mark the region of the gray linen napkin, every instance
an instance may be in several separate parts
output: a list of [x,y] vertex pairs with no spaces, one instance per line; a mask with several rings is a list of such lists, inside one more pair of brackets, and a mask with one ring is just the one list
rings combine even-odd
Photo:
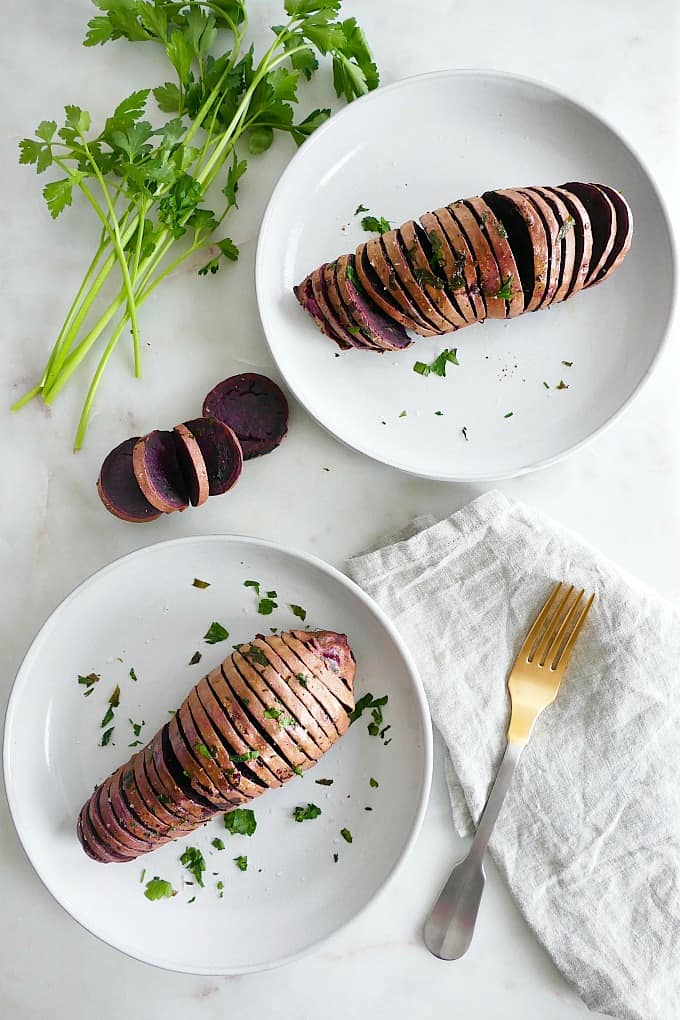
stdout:
[[433,718],[449,750],[448,777],[455,825],[461,834],[469,833],[481,810],[502,755],[509,710],[505,679],[530,624],[558,578],[596,591],[598,597],[577,645],[557,701],[544,712],[524,753],[489,848],[529,925],[590,1008],[631,1020],[676,1020],[680,1014],[680,613],[573,535],[520,503],[491,491],[439,524],[420,519],[413,535],[349,561],[349,574],[386,610],[404,637],[419,666]]

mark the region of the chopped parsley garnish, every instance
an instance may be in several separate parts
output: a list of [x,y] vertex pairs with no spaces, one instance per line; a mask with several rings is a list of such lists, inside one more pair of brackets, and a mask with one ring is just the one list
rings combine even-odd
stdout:
[[237,808],[224,815],[224,824],[226,829],[233,835],[239,835],[252,836],[256,830],[257,824],[253,809],[243,808]]
[[235,763],[244,763],[253,760],[257,760],[260,756],[260,752],[254,750],[240,754],[230,754],[229,756],[231,761]]
[[300,619],[304,622],[306,620],[307,614],[306,610],[300,606],[295,604],[290,604],[290,608],[294,616]]
[[205,642],[209,644],[215,644],[225,640],[229,637],[229,633],[218,621],[213,621],[204,636]]
[[507,238],[507,231],[503,223],[499,220],[497,224],[497,231],[499,236],[503,238]]
[[435,289],[444,289],[444,282],[430,270],[417,266],[412,271],[414,276],[420,287],[424,287],[429,286]]
[[189,665],[193,665],[198,663],[201,661],[202,655],[200,651],[195,651],[188,663]]
[[225,850],[225,845],[222,839],[216,837],[211,841],[211,845],[216,849],[220,851]]
[[300,777],[303,777],[304,774],[302,769],[300,766],[296,765],[297,766],[293,766],[293,772]]
[[273,598],[265,597],[259,600],[257,612],[262,615],[271,615],[274,609],[279,608],[277,603]]
[[100,746],[104,747],[108,745],[111,739],[114,729],[114,727],[110,727],[110,728],[106,730],[102,735]]
[[334,780],[330,778],[323,778],[315,780],[316,784],[324,786],[329,786],[333,785]]
[[334,852],[333,855],[333,859],[335,863],[337,863],[339,859],[339,854],[336,852]]
[[444,260],[442,240],[438,233],[433,230],[427,233],[427,237],[431,247],[432,251],[430,262],[431,267],[435,270],[443,267]]
[[244,581],[244,586],[254,588],[256,595],[260,596],[260,583],[256,581],[251,580]]
[[550,388],[549,384],[545,381],[543,381],[543,385],[546,389],[550,389]]
[[362,218],[361,223],[362,229],[368,232],[376,232],[381,235],[391,230],[391,224],[386,218],[382,217],[378,218],[372,215],[368,215]]
[[199,589],[205,589],[210,587],[210,582],[208,582],[199,578],[194,578],[193,583],[192,581],[192,586]]
[[129,671],[129,676],[132,681],[137,682],[138,678],[135,671],[133,667],[131,667]]
[[567,384],[561,379],[557,386],[555,388],[558,390],[564,390],[569,388],[569,384]]
[[131,719],[128,720],[132,728],[135,737],[139,737],[142,728],[145,724],[145,720],[140,723],[136,723]]
[[135,740],[127,745],[129,746],[127,747],[134,747],[139,746],[143,743],[142,742],[141,740]]
[[570,215],[568,215],[559,230],[556,237],[557,240],[562,240],[567,234],[570,229],[574,226],[575,222],[574,218]]
[[220,880],[216,883],[216,887],[218,891],[218,896],[219,898],[223,898],[224,894],[223,889],[224,891],[224,884],[222,880]]
[[245,696],[237,696],[237,699],[239,702],[243,707],[247,707],[250,703],[250,701],[249,697]]
[[374,699],[370,692],[360,698],[353,711],[349,716],[351,724],[361,717],[364,711],[371,710],[372,721],[368,726],[368,731],[371,736],[382,736],[381,731],[383,720],[382,708],[388,701],[388,695]]
[[206,864],[203,856],[200,850],[195,847],[187,847],[180,857],[180,861],[195,878],[200,887],[204,887],[203,874],[206,869]]
[[562,364],[567,367],[572,367],[573,365],[573,361],[568,361],[564,360],[563,359]]
[[170,898],[177,894],[172,887],[171,883],[156,876],[148,882],[147,881],[144,894],[146,898],[152,901],[164,898]]
[[308,689],[308,679],[303,673],[299,673],[295,676],[301,686]]
[[356,285],[358,285],[358,281],[353,265],[347,263],[345,270],[345,275],[350,281]]
[[78,685],[84,685],[86,689],[83,693],[86,696],[92,692],[92,686],[100,680],[100,675],[93,672],[86,676],[78,675]]
[[438,410],[434,412],[435,416],[443,416],[444,412],[440,410]]
[[359,335],[361,331],[360,327],[358,325],[354,325],[349,327],[348,330],[349,333],[355,336]]
[[140,877],[140,883],[143,883],[146,873],[146,868],[143,868]]
[[248,860],[247,856],[241,855],[233,859],[236,866],[239,870],[245,872],[248,866]]
[[279,709],[273,708],[266,708],[263,714],[265,718],[269,718],[271,719],[278,720],[283,712]]
[[412,370],[420,375],[427,376],[434,374],[440,377],[446,377],[446,369],[448,364],[459,365],[457,358],[457,349],[445,349],[429,364],[417,361],[414,365]]
[[271,590],[266,592],[267,597],[275,599],[277,598],[277,593],[275,590]]
[[169,805],[171,802],[171,798],[166,794],[162,793],[158,795],[159,802],[163,805]]
[[351,832],[346,828],[340,830],[341,835],[346,842],[352,844],[353,840]]
[[312,820],[321,815],[322,811],[318,806],[312,803],[308,803],[306,807],[296,806],[293,811],[293,817],[296,822],[302,822],[305,820]]
[[371,777],[370,776],[369,783],[370,787],[373,788],[377,788],[379,787],[379,783],[375,778]]
[[363,204],[359,204],[356,209],[354,213],[354,216],[356,216],[363,212],[369,212],[368,207],[364,206]]
[[190,904],[196,901],[196,897],[194,894],[187,902],[187,904]]
[[212,752],[203,742],[197,742],[193,745],[194,749],[199,755],[205,759],[210,760],[214,758],[214,754]]
[[108,700],[109,705],[116,709],[119,706],[120,696],[120,686],[117,684]]
[[505,281],[502,281],[501,286],[495,294],[490,295],[492,298],[501,299],[509,301],[512,299],[512,293],[511,286],[514,274],[510,273]]
[[244,653],[249,660],[263,666],[268,666],[269,662],[267,658],[259,647],[260,646],[251,645]]
[[107,726],[114,718],[114,714],[113,707],[109,705],[103,718],[100,725],[102,729]]
[[403,418],[407,416],[407,411],[405,410],[401,410],[403,411],[399,414],[399,418]]
[[503,417],[507,419],[513,416],[514,412],[510,411],[505,414],[504,415]]

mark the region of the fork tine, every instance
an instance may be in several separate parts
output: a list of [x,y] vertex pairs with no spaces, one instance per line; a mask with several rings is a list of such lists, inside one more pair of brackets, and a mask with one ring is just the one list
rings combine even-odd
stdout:
[[553,589],[536,619],[527,636],[517,656],[517,660],[526,660],[537,638],[540,634],[543,626],[551,611],[562,587],[564,582],[559,581]]
[[539,641],[537,646],[530,656],[528,661],[532,662],[536,661],[541,663],[544,657],[546,648],[551,644],[555,634],[561,624],[565,608],[574,590],[573,585],[566,588],[565,593],[559,602],[555,611],[551,616],[549,620],[546,628]]
[[595,593],[592,593],[588,599],[584,607],[575,623],[570,635],[562,650],[558,652],[556,659],[552,664],[553,669],[566,667],[578,636],[592,605],[595,598]]
[[576,595],[575,599],[571,604],[568,611],[559,628],[543,652],[540,659],[540,664],[545,665],[551,658],[554,659],[557,653],[561,648],[565,635],[579,608],[585,593],[583,589]]

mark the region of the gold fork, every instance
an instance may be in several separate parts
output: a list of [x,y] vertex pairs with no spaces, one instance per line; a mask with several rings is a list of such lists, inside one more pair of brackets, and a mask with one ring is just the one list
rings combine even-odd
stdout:
[[431,953],[443,960],[459,959],[467,950],[471,942],[485,881],[483,858],[494,826],[510,784],[515,768],[539,714],[555,700],[576,641],[595,597],[558,582],[528,633],[510,673],[508,684],[511,702],[511,712],[505,752],[482,814],[469,852],[453,869],[425,925],[424,940]]

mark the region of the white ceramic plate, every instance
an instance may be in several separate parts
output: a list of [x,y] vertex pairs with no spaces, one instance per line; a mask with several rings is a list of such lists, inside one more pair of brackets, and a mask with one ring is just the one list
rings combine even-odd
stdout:
[[[383,888],[416,837],[426,805],[431,775],[431,727],[421,684],[404,645],[378,607],[346,577],[317,559],[249,538],[213,536],[182,539],[145,548],[109,565],[77,588],[48,619],[26,656],[16,680],[8,708],[4,750],[5,779],[11,812],[22,844],[43,882],[64,908],[91,933],[133,957],[166,968],[193,973],[232,974],[276,966],[309,950],[351,920]],[[308,624],[346,632],[358,659],[357,692],[389,695],[384,718],[393,727],[383,740],[369,736],[365,719],[358,720],[312,771],[253,802],[258,828],[253,837],[230,836],[219,817],[194,834],[130,863],[102,865],[87,859],[74,834],[78,810],[94,786],[130,756],[131,720],[146,720],[141,736],[148,740],[202,675],[231,651],[231,646],[270,626],[288,628],[300,624],[286,604],[305,606]],[[208,862],[204,889],[184,885],[179,856],[186,845],[199,846]],[[255,594],[242,583],[251,578],[278,592],[280,608],[267,618],[257,614]],[[178,896],[150,903],[139,880],[142,870],[171,881]],[[107,699],[117,683],[122,691],[111,745],[98,746]],[[230,630],[229,640],[212,646],[201,640],[212,620],[220,622]],[[318,819],[296,824],[291,810],[310,801],[323,809]],[[76,676],[101,673],[93,694],[85,698]],[[232,858],[247,854],[248,871],[239,872]],[[191,586],[194,576],[211,582],[205,590]],[[195,649],[203,652],[200,665],[187,665]],[[211,840],[220,835],[227,850],[213,850]],[[340,837],[342,827],[353,833],[351,846]],[[332,787],[315,784],[319,777],[333,778]],[[369,777],[378,779],[379,789],[370,788]],[[221,900],[215,883],[225,883]]]
[[[447,71],[409,79],[372,93],[336,115],[306,142],[279,180],[263,220],[257,253],[256,282],[261,319],[273,356],[291,391],[321,425],[346,444],[380,461],[417,475],[444,480],[469,481],[513,476],[554,461],[596,434],[625,408],[651,370],[667,331],[674,294],[674,255],[668,219],[650,176],[622,138],[590,111],[539,83],[495,72]],[[322,336],[294,299],[290,289],[318,265],[354,248],[368,237],[354,212],[360,203],[396,224],[459,198],[500,187],[555,184],[574,179],[609,183],[626,194],[636,218],[632,249],[618,272],[606,283],[559,306],[509,322],[488,321],[443,338],[423,340],[399,355],[352,351],[335,358],[336,345]],[[414,361],[430,361],[447,346],[457,346],[460,368],[450,367],[446,379],[415,375]],[[555,390],[562,379],[569,389]]]

